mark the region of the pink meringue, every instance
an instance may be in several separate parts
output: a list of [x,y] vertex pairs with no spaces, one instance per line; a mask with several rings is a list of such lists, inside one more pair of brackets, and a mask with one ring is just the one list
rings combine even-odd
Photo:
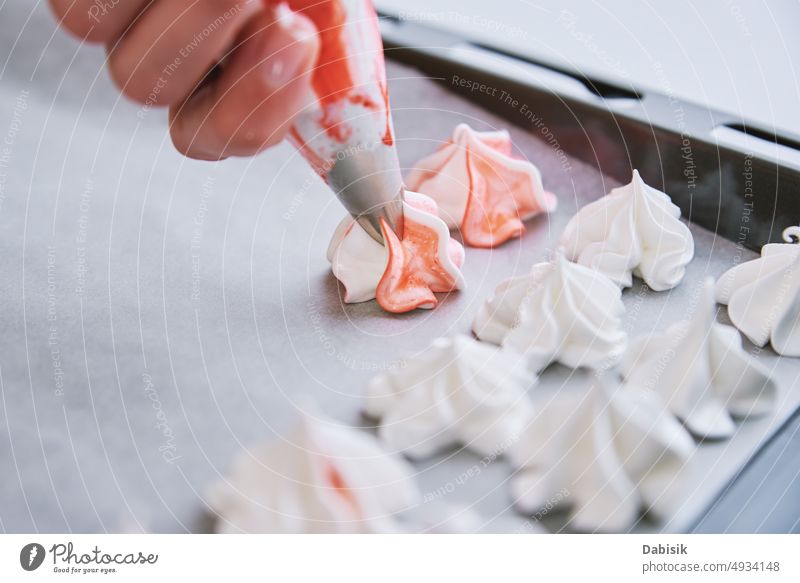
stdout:
[[464,287],[464,280],[460,268],[464,260],[463,247],[450,237],[447,226],[437,215],[437,204],[429,197],[406,190],[404,206],[404,236],[402,240],[385,224],[381,225],[386,246],[375,241],[349,217],[343,220],[335,232],[328,250],[328,256],[334,275],[345,285],[345,303],[356,303],[376,299],[382,308],[392,313],[402,313],[418,308],[431,309],[439,302],[434,293],[455,291]]
[[460,227],[464,242],[469,246],[491,248],[522,234],[525,229],[523,221],[541,213],[554,211],[558,202],[553,194],[544,190],[539,170],[530,162],[513,157],[510,136],[507,131],[477,132],[466,124],[460,124],[454,129],[453,138],[432,154],[420,160],[406,178],[406,184],[412,190],[422,192],[433,198],[440,205],[440,214],[450,228]]

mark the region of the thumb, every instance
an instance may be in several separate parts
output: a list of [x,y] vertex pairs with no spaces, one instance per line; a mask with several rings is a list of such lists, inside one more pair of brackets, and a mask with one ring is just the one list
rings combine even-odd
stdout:
[[245,27],[239,36],[236,45],[220,65],[219,75],[211,82],[203,86],[182,103],[170,108],[170,133],[176,148],[188,157],[212,160],[233,156],[249,156],[277,143],[284,138],[295,117],[308,100],[310,93],[310,75],[320,49],[316,29],[309,19],[291,10],[283,3],[256,15]]

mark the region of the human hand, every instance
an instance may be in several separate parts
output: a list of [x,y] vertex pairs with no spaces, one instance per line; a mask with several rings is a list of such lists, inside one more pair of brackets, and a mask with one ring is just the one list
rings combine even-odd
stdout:
[[291,125],[292,119],[310,98],[310,73],[317,59],[319,44],[316,28],[309,19],[293,11],[284,3],[256,0],[49,0],[62,26],[82,39],[106,45],[108,70],[114,82],[126,96],[147,106],[169,106],[170,133],[175,147],[183,154],[191,158],[215,160],[231,156],[250,156],[281,141]]

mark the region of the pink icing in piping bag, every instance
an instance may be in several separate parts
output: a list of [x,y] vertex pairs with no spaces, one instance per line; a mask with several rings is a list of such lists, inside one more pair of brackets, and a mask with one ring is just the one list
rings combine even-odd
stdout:
[[402,238],[403,228],[403,185],[394,141],[382,44],[376,14],[370,0],[288,0],[289,7],[310,19],[316,25],[320,38],[320,55],[313,71],[311,81],[316,100],[299,115],[290,129],[290,139],[315,170],[329,185],[348,211],[373,238],[382,243],[381,218]]

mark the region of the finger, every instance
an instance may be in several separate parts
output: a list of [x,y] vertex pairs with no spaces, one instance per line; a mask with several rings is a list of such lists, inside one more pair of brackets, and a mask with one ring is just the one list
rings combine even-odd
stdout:
[[119,37],[136,18],[142,12],[156,0],[49,0],[51,7],[61,26],[80,38],[92,42],[108,43]]
[[222,58],[239,32],[253,15],[264,10],[259,0],[157,0],[109,51],[109,66],[112,77],[123,93],[136,101],[150,105],[169,105],[182,100],[193,91],[208,70]]
[[226,61],[218,78],[179,106],[172,108],[170,114],[170,131],[175,146],[182,153],[192,158],[209,159],[252,155],[280,141],[285,135],[295,116],[308,101],[310,93],[310,73],[317,58],[319,45],[315,27],[308,19],[281,5],[275,9],[274,16],[263,14],[253,19],[240,36],[241,43]]

